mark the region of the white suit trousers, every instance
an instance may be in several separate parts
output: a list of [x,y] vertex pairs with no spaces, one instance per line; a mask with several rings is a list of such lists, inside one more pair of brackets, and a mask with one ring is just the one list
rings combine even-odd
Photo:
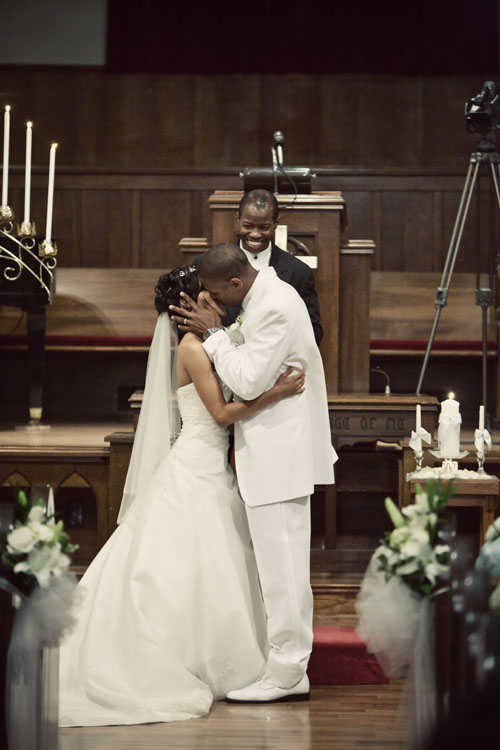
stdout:
[[264,681],[282,688],[290,688],[299,682],[305,673],[312,648],[313,633],[312,628],[313,598],[310,582],[310,496],[254,507],[245,506],[255,553],[267,618],[267,633],[270,649],[266,670],[263,676]]

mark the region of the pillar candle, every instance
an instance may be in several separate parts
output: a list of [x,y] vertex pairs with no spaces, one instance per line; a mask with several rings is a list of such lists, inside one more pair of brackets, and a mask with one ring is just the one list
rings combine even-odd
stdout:
[[2,193],[1,206],[7,206],[8,180],[9,156],[10,126],[10,105],[5,106],[4,123],[3,157],[2,189]]
[[456,456],[460,451],[460,429],[461,417],[459,409],[460,404],[450,394],[449,398],[441,402],[441,411],[439,419],[439,433],[440,449],[441,453],[448,457]]
[[30,200],[31,178],[32,143],[32,123],[27,121],[26,130],[26,148],[25,171],[25,184],[24,207],[24,223],[30,223]]
[[55,143],[51,145],[50,153],[49,166],[48,192],[47,201],[47,209],[46,230],[45,237],[47,241],[51,242],[51,240],[53,209],[54,184],[55,166],[55,160],[57,145]]

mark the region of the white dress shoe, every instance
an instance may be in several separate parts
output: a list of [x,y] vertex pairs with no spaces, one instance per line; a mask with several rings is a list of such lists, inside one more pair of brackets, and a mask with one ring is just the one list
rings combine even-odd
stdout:
[[261,679],[244,688],[229,691],[226,697],[226,702],[242,702],[251,703],[304,701],[309,700],[309,680],[306,673],[301,680],[296,685],[291,688],[281,688],[268,683]]

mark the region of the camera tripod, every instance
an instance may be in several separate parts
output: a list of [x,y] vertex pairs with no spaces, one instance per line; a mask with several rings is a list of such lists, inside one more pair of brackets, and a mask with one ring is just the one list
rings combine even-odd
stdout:
[[[500,195],[498,178],[495,168],[497,164],[500,175],[500,155],[492,151],[491,147],[487,150],[478,150],[471,154],[468,170],[447,254],[444,268],[439,286],[436,290],[435,306],[436,310],[423,362],[417,387],[416,394],[420,394],[430,354],[442,309],[446,305],[453,273],[472,196],[479,172],[481,166],[489,165],[499,208],[500,208]],[[476,305],[480,306],[482,311],[482,402],[487,412],[487,310],[493,303],[494,294],[492,288],[480,288],[479,272],[477,276]],[[492,277],[490,272],[490,286]]]

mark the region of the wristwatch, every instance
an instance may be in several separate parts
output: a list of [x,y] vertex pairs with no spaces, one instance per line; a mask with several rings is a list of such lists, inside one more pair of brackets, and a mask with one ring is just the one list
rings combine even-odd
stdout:
[[203,334],[202,338],[204,342],[205,341],[213,334],[217,332],[217,331],[224,330],[223,326],[216,326],[214,327],[208,328]]

